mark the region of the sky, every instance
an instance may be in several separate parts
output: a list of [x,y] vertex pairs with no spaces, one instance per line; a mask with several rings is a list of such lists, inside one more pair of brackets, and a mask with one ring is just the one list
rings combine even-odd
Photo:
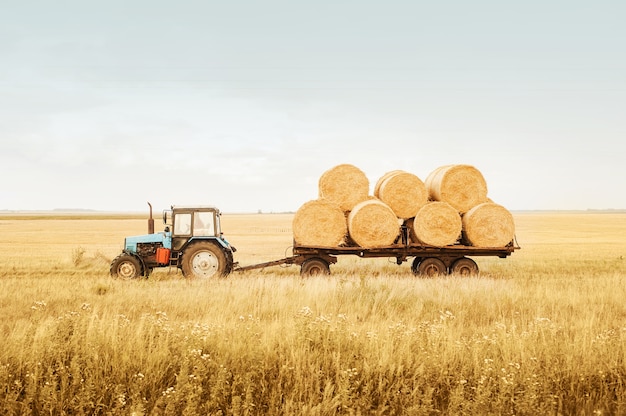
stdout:
[[0,210],[90,209],[108,211],[143,211],[149,200],[157,211],[175,204],[216,205],[224,212],[292,212],[316,196],[319,176],[338,164],[351,163],[366,173],[372,187],[385,172],[401,169],[415,174],[423,180],[439,165],[470,164],[479,169],[487,182],[490,198],[512,210],[626,209],[626,139],[626,1],[528,0],[358,1],[336,0],[199,1],[121,0],[0,0]]

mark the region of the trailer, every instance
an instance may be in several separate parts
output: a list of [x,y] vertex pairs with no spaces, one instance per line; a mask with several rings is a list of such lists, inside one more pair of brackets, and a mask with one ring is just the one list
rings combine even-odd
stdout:
[[514,240],[504,247],[477,247],[458,244],[440,247],[410,243],[409,232],[407,226],[402,226],[399,238],[395,244],[386,247],[368,248],[356,246],[342,246],[332,247],[293,245],[293,255],[277,260],[245,266],[240,266],[237,262],[232,270],[239,272],[285,265],[300,265],[300,272],[301,276],[330,275],[330,266],[338,261],[338,256],[349,255],[365,258],[394,258],[396,264],[401,265],[405,262],[412,261],[411,270],[417,276],[431,277],[440,275],[451,274],[466,276],[479,274],[478,264],[470,257],[490,257],[506,258],[520,248]]

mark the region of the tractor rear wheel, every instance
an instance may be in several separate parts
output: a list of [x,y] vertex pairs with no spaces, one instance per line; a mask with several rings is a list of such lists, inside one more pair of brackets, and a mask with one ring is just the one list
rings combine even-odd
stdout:
[[113,260],[111,264],[110,271],[111,276],[126,280],[138,278],[142,275],[142,267],[141,263],[138,258],[132,255],[126,253],[122,253]]
[[203,241],[190,244],[184,251],[182,255],[182,272],[185,277],[194,278],[207,279],[226,276],[231,268],[227,264],[227,260],[223,251],[215,244]]

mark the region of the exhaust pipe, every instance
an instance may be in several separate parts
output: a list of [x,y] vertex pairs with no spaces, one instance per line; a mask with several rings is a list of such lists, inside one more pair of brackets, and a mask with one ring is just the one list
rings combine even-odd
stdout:
[[149,210],[148,229],[148,234],[154,234],[154,221],[152,213],[152,205],[149,203],[151,202],[147,202],[149,206]]

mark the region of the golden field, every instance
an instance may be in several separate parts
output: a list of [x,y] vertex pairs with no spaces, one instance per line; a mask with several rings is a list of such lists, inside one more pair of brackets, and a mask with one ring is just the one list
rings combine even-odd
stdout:
[[[626,414],[626,214],[615,212],[514,212],[520,249],[507,259],[475,258],[482,272],[479,277],[414,278],[408,262],[400,266],[389,260],[343,257],[331,268],[332,276],[301,280],[297,266],[231,274],[228,278],[214,281],[190,281],[174,270],[157,270],[150,278],[127,282],[109,278],[109,261],[121,251],[124,236],[146,233],[146,220],[136,215],[106,214],[63,215],[1,214],[0,300],[2,347],[0,351],[0,414],[245,415],[347,415],[516,414],[591,415]],[[234,259],[243,265],[273,260],[290,255],[292,214],[223,215],[222,227],[227,239],[238,249]]]

